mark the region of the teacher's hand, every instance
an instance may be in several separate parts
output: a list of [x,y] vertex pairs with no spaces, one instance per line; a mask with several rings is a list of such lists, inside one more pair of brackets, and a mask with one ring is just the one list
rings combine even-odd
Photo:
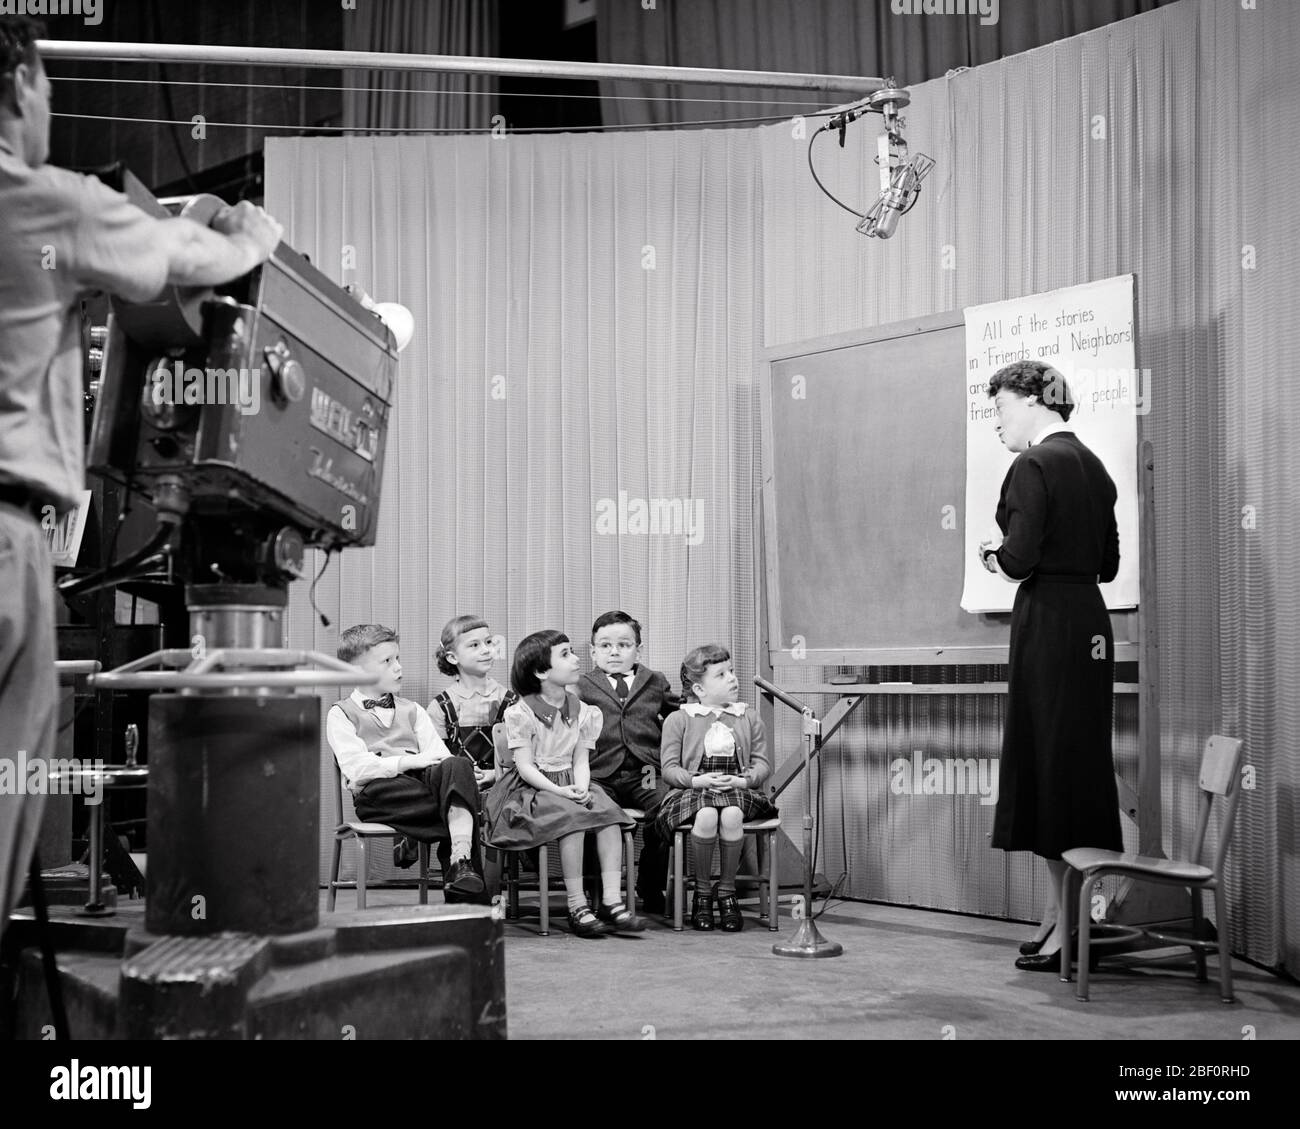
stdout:
[[985,570],[995,574],[998,570],[995,556],[993,556],[993,552],[1000,547],[1000,541],[996,542],[989,537],[979,543],[978,554],[980,563]]

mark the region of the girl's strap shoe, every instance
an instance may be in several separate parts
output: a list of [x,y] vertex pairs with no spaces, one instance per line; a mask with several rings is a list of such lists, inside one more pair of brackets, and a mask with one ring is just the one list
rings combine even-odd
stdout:
[[585,938],[593,938],[602,936],[610,932],[610,928],[593,913],[589,905],[584,904],[574,909],[570,909],[568,913],[569,922],[572,932],[577,936]]
[[619,902],[613,905],[608,905],[601,904],[596,911],[596,917],[603,922],[619,932],[640,932],[645,930],[645,923],[633,914],[624,902]]

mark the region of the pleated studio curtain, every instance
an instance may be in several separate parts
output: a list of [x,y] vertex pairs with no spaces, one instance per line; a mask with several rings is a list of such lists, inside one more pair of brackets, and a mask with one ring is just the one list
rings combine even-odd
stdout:
[[[384,70],[366,71],[344,70],[344,126],[372,130],[417,129],[480,129],[489,127],[496,81],[493,76],[430,73]],[[477,0],[363,0],[343,13],[344,50],[484,57],[497,56],[498,5]]]
[[[907,86],[941,76],[951,69],[988,63],[1152,9],[1171,0],[883,0],[598,0],[598,55],[601,62],[890,77]],[[769,114],[795,113],[795,103],[836,104],[853,100],[849,94],[617,82],[601,83],[605,123],[633,125],[732,120]]]
[[[1138,364],[1149,371],[1150,411],[1141,424],[1154,445],[1163,828],[1166,852],[1188,852],[1196,825],[1197,769],[1202,743],[1214,731],[1244,738],[1247,770],[1228,876],[1234,950],[1268,965],[1300,971],[1300,693],[1300,487],[1300,409],[1288,336],[1300,290],[1300,217],[1293,190],[1300,177],[1300,93],[1293,66],[1300,49],[1300,7],[1187,1],[915,89],[907,115],[909,144],[938,160],[920,201],[888,244],[868,243],[853,232],[853,219],[809,187],[805,140],[793,140],[789,125],[762,127],[765,344],[774,345],[1130,273],[1138,277]],[[824,869],[832,878],[847,869],[851,895],[894,901],[904,888],[919,902],[1030,919],[1041,899],[1029,858],[987,850],[990,807],[979,817],[891,797],[884,765],[930,743],[949,742],[967,756],[998,755],[1002,705],[956,697],[864,703],[828,762]],[[819,150],[819,171],[848,202],[874,200],[876,126]],[[1136,785],[1136,710],[1132,699],[1117,699],[1117,761],[1122,775]],[[784,721],[777,743],[798,744],[797,728]]]
[[[358,282],[378,299],[401,301],[416,313],[417,333],[403,354],[387,454],[377,547],[339,553],[316,588],[316,601],[332,623],[325,629],[310,608],[306,581],[292,586],[288,644],[333,652],[340,629],[357,622],[386,622],[401,632],[406,694],[425,704],[445,684],[432,655],[444,622],[459,613],[481,613],[508,641],[507,659],[494,673],[506,682],[509,654],[524,635],[547,626],[567,630],[586,658],[590,624],[597,613],[622,607],[645,624],[646,660],[673,680],[688,648],[713,640],[731,646],[747,686],[756,650],[754,539],[758,408],[753,357],[758,246],[757,135],[745,133],[626,135],[271,140],[267,145],[268,209],[286,224],[286,239],[338,282]],[[333,825],[332,766],[322,749],[322,870]]]

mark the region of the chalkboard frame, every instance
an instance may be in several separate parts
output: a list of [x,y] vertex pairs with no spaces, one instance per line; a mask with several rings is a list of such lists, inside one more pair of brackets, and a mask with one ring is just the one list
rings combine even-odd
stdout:
[[[769,666],[843,666],[902,665],[929,666],[1000,664],[1008,662],[1008,644],[986,645],[948,644],[909,645],[893,642],[838,648],[793,647],[782,615],[780,557],[774,428],[773,387],[780,364],[803,357],[948,330],[964,331],[964,311],[958,310],[764,348],[760,354],[764,370],[760,384],[762,483],[762,530],[766,616],[766,649]],[[1139,608],[1111,612],[1116,661],[1133,661],[1141,658]],[[968,613],[1005,636],[1009,636],[1010,613]],[[1146,506],[1139,502],[1140,521],[1145,523]]]

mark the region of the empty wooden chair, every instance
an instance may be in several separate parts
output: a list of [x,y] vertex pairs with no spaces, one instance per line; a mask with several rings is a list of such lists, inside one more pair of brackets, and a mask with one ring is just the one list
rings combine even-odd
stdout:
[[[1079,939],[1077,999],[1085,1002],[1089,997],[1089,913],[1091,888],[1096,879],[1109,875],[1122,875],[1135,882],[1147,882],[1186,887],[1191,893],[1192,934],[1188,936],[1154,930],[1140,930],[1154,940],[1190,947],[1195,955],[1198,981],[1206,980],[1205,952],[1218,951],[1221,997],[1224,1003],[1233,1002],[1227,905],[1223,882],[1223,868],[1233,830],[1240,793],[1239,783],[1242,740],[1216,735],[1207,740],[1202,754],[1199,781],[1201,791],[1198,821],[1190,862],[1089,848],[1070,849],[1062,854],[1070,868],[1063,877],[1060,901],[1066,938],[1070,935],[1070,884],[1073,871],[1083,875],[1078,902]],[[1201,894],[1208,889],[1214,894],[1217,940],[1207,940],[1200,936],[1202,923]],[[1222,810],[1218,826],[1218,844],[1208,865],[1204,859],[1205,842],[1217,796]],[[1062,962],[1062,979],[1069,979],[1069,962]]]

